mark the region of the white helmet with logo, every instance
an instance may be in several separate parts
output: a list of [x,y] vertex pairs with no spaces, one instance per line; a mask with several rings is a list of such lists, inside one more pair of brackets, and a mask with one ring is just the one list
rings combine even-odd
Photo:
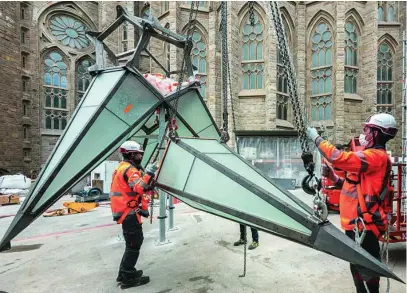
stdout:
[[144,151],[141,145],[138,143],[134,141],[127,141],[123,143],[119,149],[119,152],[123,154],[134,153],[134,152],[139,153],[143,153]]
[[366,126],[375,128],[379,129],[382,133],[391,137],[394,138],[398,132],[397,125],[395,118],[391,115],[386,113],[381,113],[370,116],[363,125]]

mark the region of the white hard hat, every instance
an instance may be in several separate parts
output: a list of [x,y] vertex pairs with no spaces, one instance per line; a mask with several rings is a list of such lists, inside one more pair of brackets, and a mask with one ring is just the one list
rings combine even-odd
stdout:
[[130,153],[134,152],[143,153],[144,151],[141,145],[138,143],[134,141],[127,141],[123,143],[119,149],[119,152],[122,153],[127,154],[125,153]]
[[397,133],[398,129],[397,128],[397,124],[395,119],[392,115],[385,113],[381,113],[370,116],[363,125],[366,126],[371,127],[378,128],[382,133],[392,137],[395,137]]

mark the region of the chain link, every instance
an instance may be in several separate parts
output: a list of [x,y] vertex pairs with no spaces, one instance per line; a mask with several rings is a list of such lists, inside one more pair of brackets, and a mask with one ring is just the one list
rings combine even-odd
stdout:
[[[192,41],[192,34],[195,28],[196,22],[196,18],[199,6],[198,1],[191,1],[191,3],[189,19],[186,31],[187,33],[186,39],[187,39],[186,45],[184,48],[184,54],[183,58],[176,91],[176,96],[175,101],[172,106],[173,106],[173,109],[169,111],[171,112],[169,123],[168,122],[164,131],[166,133],[170,127],[170,135],[176,135],[175,122],[180,94],[181,85],[184,77],[185,67],[185,62],[186,58],[190,58],[190,54],[193,46]],[[165,135],[163,135],[162,139],[159,144],[155,156],[153,156],[151,161],[153,162],[157,160],[160,150],[165,140]],[[196,6],[195,10],[194,8],[195,4]]]
[[[180,96],[180,91],[184,76],[185,68],[185,62],[186,58],[191,58],[190,56],[193,45],[192,42],[192,34],[195,28],[196,22],[196,18],[198,10],[199,5],[198,1],[191,1],[190,13],[189,18],[187,29],[186,28],[187,35],[186,39],[187,39],[186,45],[184,48],[184,54],[180,72],[178,80],[177,91],[175,100],[169,121],[166,125],[164,132],[165,134],[169,128],[170,130],[169,135],[176,135],[176,118],[178,103]],[[163,135],[161,140],[156,151],[155,155],[151,157],[149,163],[157,161],[160,151],[164,143],[165,139],[165,135]],[[153,217],[154,193],[151,200],[151,205],[150,214],[151,214],[150,221],[151,225]],[[196,8],[194,9],[195,4]]]
[[293,64],[289,54],[289,49],[287,40],[285,36],[285,32],[282,23],[282,19],[279,11],[279,7],[277,1],[270,1],[270,5],[272,16],[272,21],[274,24],[276,35],[278,45],[284,67],[284,71],[288,81],[287,84],[293,110],[296,128],[297,128],[301,146],[303,154],[310,153],[309,147],[306,134],[306,115],[304,115],[303,106],[300,102],[299,99],[295,74]]

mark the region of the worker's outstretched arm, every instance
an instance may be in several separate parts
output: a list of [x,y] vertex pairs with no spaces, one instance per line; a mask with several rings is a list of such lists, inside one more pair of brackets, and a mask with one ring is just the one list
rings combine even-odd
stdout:
[[130,170],[128,171],[128,175],[129,181],[128,179],[128,184],[132,190],[138,194],[143,194],[147,191],[151,189],[151,185],[150,187],[151,182],[154,177],[150,174],[145,174],[144,176],[140,177],[140,172],[135,172]]
[[339,150],[333,145],[321,137],[317,137],[315,141],[316,145],[321,153],[333,166],[341,169],[348,172],[352,172],[356,173],[373,171],[378,169],[382,167],[382,161],[377,155],[377,154],[368,150],[355,152],[346,152]]

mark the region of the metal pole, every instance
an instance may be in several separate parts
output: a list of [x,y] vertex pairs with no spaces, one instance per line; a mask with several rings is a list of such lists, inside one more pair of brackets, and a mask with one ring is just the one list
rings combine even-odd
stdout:
[[[166,213],[166,193],[160,190],[159,191],[159,217],[158,215],[159,223],[159,239],[156,243],[156,245],[163,245],[171,242],[166,238],[165,220],[167,216]],[[166,126],[165,115],[165,110],[164,106],[160,106],[159,121],[159,129],[158,142],[161,142],[165,135]],[[164,152],[165,146],[164,142],[159,150],[159,158],[162,158]]]
[[169,213],[169,220],[168,231],[174,231],[178,230],[178,227],[175,227],[174,224],[174,209],[175,209],[173,201],[173,196],[171,195],[170,194],[168,199],[169,203],[168,205]]

